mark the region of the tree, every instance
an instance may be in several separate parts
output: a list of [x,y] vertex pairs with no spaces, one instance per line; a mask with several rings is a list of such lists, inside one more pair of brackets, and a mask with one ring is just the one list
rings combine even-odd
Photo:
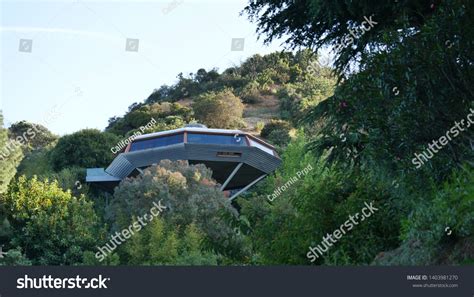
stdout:
[[9,137],[12,139],[22,138],[26,142],[25,145],[29,150],[43,148],[54,142],[58,137],[52,133],[45,127],[41,125],[37,124],[30,123],[26,121],[21,121],[11,125],[9,129]]
[[112,118],[106,130],[108,132],[121,136],[130,135],[137,131],[144,133],[141,129],[154,120],[156,124],[148,130],[159,131],[168,127],[173,128],[174,120],[170,120],[170,117],[174,117],[178,118],[177,121],[188,122],[191,120],[192,110],[178,103],[160,102],[161,103],[156,103],[137,105],[128,112],[124,117],[118,118]]
[[242,99],[243,102],[249,104],[254,104],[259,103],[264,100],[263,96],[261,95],[261,91],[259,90],[259,86],[257,82],[255,81],[251,81],[251,82],[247,84],[240,90],[239,95]]
[[8,140],[7,130],[3,128],[3,117],[0,111],[0,194],[4,193],[7,189],[9,183],[11,179],[15,176],[17,167],[21,160],[23,156],[20,144],[13,140]]
[[212,252],[204,250],[203,245],[204,236],[200,230],[193,224],[188,225],[180,229],[180,227],[167,223],[164,219],[157,217],[151,222],[149,226],[133,236],[130,240],[126,242],[123,248],[126,255],[126,263],[130,265],[216,265],[218,256]]
[[314,75],[306,74],[303,80],[299,82],[287,84],[280,88],[277,95],[280,100],[281,117],[292,122],[292,124],[296,126],[300,126],[302,121],[306,116],[309,111],[323,101],[329,98],[334,94],[334,90],[336,83],[334,77],[319,74]]
[[[473,22],[474,8],[473,3],[463,3],[456,0],[442,3],[415,35],[392,47],[390,51],[377,53],[365,59],[366,67],[342,83],[336,90],[334,95],[311,109],[306,120],[309,125],[318,125],[318,132],[313,139],[311,146],[319,156],[329,154],[328,161],[351,165],[382,164],[394,172],[407,176],[412,175],[412,182],[419,180],[421,188],[430,182],[422,177],[442,182],[451,174],[453,169],[474,158],[470,143],[474,135],[472,129],[463,128],[462,137],[452,137],[452,141],[430,161],[430,165],[413,172],[415,167],[412,161],[415,155],[423,151],[428,144],[446,134],[455,123],[465,120],[472,107],[474,78],[472,60],[473,44],[467,40],[474,38]],[[440,38],[457,40],[450,46],[439,46]],[[454,38],[458,33],[463,39]]]
[[274,176],[270,176],[249,199],[238,198],[238,203],[242,206],[241,215],[247,217],[253,230],[249,235],[259,263],[266,264],[307,265],[311,263],[307,255],[308,247],[318,245],[326,235],[339,228],[349,217],[361,211],[364,203],[373,201],[379,210],[364,222],[359,222],[323,255],[319,256],[314,263],[327,265],[370,264],[379,251],[396,247],[397,243],[400,218],[406,215],[406,210],[400,209],[396,203],[389,203],[393,198],[389,184],[382,182],[375,177],[347,171],[337,166],[324,167],[324,159],[317,160],[307,149],[304,137],[301,133],[297,139],[290,143],[283,155],[283,163]]
[[51,162],[50,154],[53,147],[49,146],[48,147],[37,149],[27,153],[20,163],[17,168],[17,176],[26,175],[29,179],[35,175],[43,177],[47,177],[54,172]]
[[[399,247],[393,250],[380,252],[374,261],[375,265],[453,265],[472,264],[474,260],[474,251],[471,247],[474,243],[474,220],[472,214],[474,207],[474,169],[466,165],[453,173],[445,183],[436,187],[428,194],[434,197],[433,201],[418,204],[417,207],[409,217],[402,220],[402,228],[400,238],[404,239]],[[450,227],[452,234],[446,235],[446,226]]]
[[[296,208],[296,215],[279,216],[278,202],[270,206],[269,214],[263,217],[283,224],[278,229],[290,234],[295,228],[304,234],[305,226],[298,223],[314,221],[330,230],[331,220],[313,208],[326,200],[325,210],[336,218],[348,210],[354,210],[355,202],[375,196],[383,206],[385,221],[376,216],[373,224],[365,225],[361,231],[368,240],[354,248],[350,242],[343,240],[323,259],[318,260],[325,264],[354,263],[370,263],[376,249],[383,254],[376,263],[391,264],[436,264],[445,254],[442,227],[452,223],[446,218],[454,215],[458,220],[460,237],[451,237],[451,243],[460,251],[472,243],[472,220],[465,220],[473,201],[469,198],[471,178],[462,177],[449,190],[457,193],[451,197],[437,185],[442,184],[466,162],[473,160],[472,130],[462,128],[462,137],[452,136],[447,145],[436,152],[436,156],[418,170],[413,163],[414,154],[419,153],[448,132],[468,115],[472,106],[474,80],[472,58],[474,32],[473,28],[474,4],[468,1],[411,1],[394,4],[387,1],[356,2],[311,0],[305,1],[257,1],[251,1],[246,11],[262,25],[259,30],[268,37],[267,41],[288,33],[290,46],[308,45],[317,48],[326,45],[336,46],[336,67],[341,79],[333,95],[308,108],[304,123],[314,133],[308,147],[326,167],[306,190],[296,196],[288,192],[288,202]],[[378,23],[346,45],[338,46],[366,19],[371,17]],[[284,237],[271,247],[263,245],[266,256],[290,248]],[[469,261],[469,255],[459,256],[453,255],[454,263]],[[361,234],[353,231],[351,241],[356,243],[362,239]],[[262,228],[255,238],[267,236],[269,228]],[[298,260],[285,258],[288,253],[281,253],[282,262]],[[294,245],[311,243],[296,240]],[[456,200],[446,206],[445,199]],[[394,225],[385,224],[388,216]],[[284,97],[293,97],[294,93],[288,92]],[[317,189],[316,193],[311,194],[311,189]],[[285,109],[291,110],[288,104]]]
[[292,129],[291,124],[286,121],[282,120],[272,120],[264,126],[260,134],[260,136],[266,139],[275,145],[279,146],[284,147],[290,142],[291,138],[289,134]]
[[115,190],[114,197],[108,209],[108,218],[112,227],[111,233],[122,229],[130,225],[134,217],[142,216],[152,208],[153,203],[161,200],[161,204],[166,206],[166,210],[159,215],[165,220],[167,225],[180,229],[193,224],[203,232],[208,247],[230,257],[241,257],[244,252],[242,238],[236,237],[228,217],[236,219],[237,213],[230,203],[217,186],[216,182],[212,178],[211,171],[201,164],[197,165],[189,165],[183,161],[172,162],[168,160],[163,160],[158,165],[149,167],[136,177],[125,179]]
[[31,180],[23,176],[11,184],[7,193],[2,199],[12,231],[8,245],[10,249],[20,248],[34,265],[73,265],[82,261],[84,251],[94,250],[97,243],[101,237],[100,226],[98,218],[94,212],[92,204],[83,196],[73,197],[69,191],[65,192],[58,186],[57,182],[39,181],[34,176]]
[[22,266],[29,266],[32,264],[30,260],[25,257],[23,253],[22,255],[21,249],[16,248],[18,249],[11,249],[6,252],[4,251],[6,254],[2,259],[0,256],[0,266],[13,266],[17,265]]
[[[327,46],[337,46],[341,44],[347,44],[352,38],[353,42],[346,46],[339,47],[336,65],[339,73],[342,74],[359,55],[363,55],[380,48],[378,46],[386,44],[387,39],[396,40],[409,36],[420,29],[420,28],[438,7],[441,1],[424,0],[399,2],[374,0],[370,1],[318,0],[285,1],[275,0],[250,0],[243,12],[248,15],[251,20],[257,23],[257,32],[261,35],[265,35],[265,42],[268,43],[283,36],[288,36],[286,42],[291,48],[304,47],[317,49]],[[363,23],[371,28],[364,35],[359,32]],[[357,38],[353,37],[353,33]]]
[[54,170],[58,171],[68,167],[80,167],[84,168],[91,167],[104,167],[109,165],[113,158],[111,150],[121,140],[113,134],[93,129],[85,129],[75,133],[61,137],[57,144],[51,152],[51,160]]
[[196,119],[211,128],[239,128],[242,124],[242,118],[244,106],[239,98],[234,95],[230,89],[219,92],[208,92],[198,97],[192,106],[194,110]]

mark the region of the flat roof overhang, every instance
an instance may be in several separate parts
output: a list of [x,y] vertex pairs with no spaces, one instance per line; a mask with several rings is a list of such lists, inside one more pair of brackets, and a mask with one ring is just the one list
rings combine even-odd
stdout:
[[88,168],[87,171],[86,182],[116,182],[121,180],[121,179],[111,175],[106,172],[104,168]]

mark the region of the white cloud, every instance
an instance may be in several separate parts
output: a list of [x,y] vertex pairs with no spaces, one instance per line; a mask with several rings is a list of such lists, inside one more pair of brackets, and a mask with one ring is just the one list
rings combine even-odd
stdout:
[[78,35],[91,38],[96,38],[109,40],[114,41],[119,41],[123,39],[123,38],[111,36],[101,32],[96,32],[80,30],[69,29],[57,28],[33,27],[0,27],[0,32],[23,33],[48,33],[63,34]]

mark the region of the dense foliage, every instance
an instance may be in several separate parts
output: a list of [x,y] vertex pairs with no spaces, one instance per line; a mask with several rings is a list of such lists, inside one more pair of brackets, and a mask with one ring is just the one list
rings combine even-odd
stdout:
[[127,264],[140,265],[216,265],[218,256],[211,251],[202,249],[204,237],[201,231],[195,225],[191,224],[184,227],[168,224],[162,218],[157,218],[145,229],[132,238],[124,247],[124,254],[127,259]]
[[[253,20],[258,23],[258,32],[264,35],[267,43],[284,36],[289,47],[297,47],[320,48],[324,46],[333,46],[339,49],[336,65],[340,73],[350,67],[350,63],[356,61],[360,56],[383,48],[388,37],[393,37],[389,34],[396,31],[397,37],[406,37],[420,29],[439,6],[441,1],[424,0],[410,1],[373,1],[313,0],[292,1],[288,0],[250,0],[244,11]],[[371,29],[364,34],[360,34],[360,25],[373,15]],[[350,46],[339,47],[338,44],[348,44],[350,30],[355,31],[355,35]]]
[[20,144],[13,140],[9,140],[7,130],[3,128],[3,117],[0,111],[0,194],[6,191],[10,181],[14,176],[16,172],[16,169],[23,155]]
[[52,165],[55,170],[60,170],[67,167],[72,167],[76,166],[85,168],[90,167],[102,167],[106,166],[112,161],[113,157],[111,150],[120,140],[120,138],[110,133],[105,133],[92,129],[86,129],[69,135],[63,136],[51,152],[51,161]]
[[[289,33],[289,46],[337,44],[368,15],[379,23],[346,47],[340,46],[335,50],[337,71],[341,80],[332,96],[310,107],[302,117],[311,152],[325,166],[317,180],[310,182],[312,188],[299,187],[298,198],[289,199],[290,208],[278,209],[279,201],[270,205],[268,211],[276,213],[266,223],[276,222],[277,218],[298,230],[315,231],[319,238],[326,232],[331,232],[336,226],[324,226],[325,219],[318,215],[318,208],[324,204],[324,211],[336,218],[340,208],[346,216],[358,210],[352,199],[380,200],[385,219],[380,222],[375,215],[362,231],[369,235],[363,240],[356,237],[361,226],[344,237],[327,255],[316,260],[328,264],[369,264],[375,259],[377,264],[412,264],[461,263],[472,260],[473,206],[474,195],[468,184],[472,174],[473,136],[467,116],[472,112],[473,58],[473,4],[467,1],[448,1],[440,4],[423,1],[401,2],[395,5],[382,2],[377,3],[310,1],[265,1],[252,1],[245,11],[260,24],[260,31],[266,34],[269,41],[283,33]],[[414,157],[428,148],[430,143],[442,136],[449,139],[447,146],[437,150],[423,166],[415,167]],[[307,216],[322,225],[323,233],[317,226],[307,229],[296,224]],[[297,256],[267,259],[263,253],[264,260],[271,263],[299,262]],[[316,202],[326,191],[317,185],[323,181],[331,198]],[[456,235],[446,239],[445,227],[455,228]],[[450,193],[462,190],[462,197],[453,198]],[[315,243],[302,241],[300,249]],[[334,184],[324,178],[328,174],[334,177]],[[262,225],[261,236],[271,232]],[[455,126],[458,133],[447,137]],[[318,190],[309,197],[305,196],[313,189]],[[299,208],[303,205],[310,205],[309,209]],[[354,71],[348,71],[352,66],[356,66]],[[288,162],[295,157],[287,156]],[[284,238],[282,244],[289,244]]]
[[[133,135],[134,132],[147,133],[172,129],[180,127],[184,124],[192,120],[192,110],[177,103],[163,102],[162,103],[158,103],[146,105],[135,103],[129,107],[129,112],[123,117],[114,117],[109,120],[109,124],[105,131],[123,136]],[[153,124],[153,120],[158,122]],[[152,123],[151,127],[149,127],[150,122]]]
[[193,105],[193,107],[197,120],[211,128],[237,128],[242,125],[242,116],[244,107],[239,98],[234,95],[230,90],[227,90],[217,93],[212,92],[203,94],[197,98]]
[[29,179],[22,177],[13,183],[1,201],[5,207],[10,230],[10,240],[5,247],[23,251],[28,259],[34,264],[67,265],[81,263],[84,251],[94,249],[100,232],[99,220],[92,207],[92,203],[87,201],[85,196],[73,197],[70,192],[63,191],[55,182],[39,181],[35,178]]
[[286,121],[282,120],[272,120],[264,126],[260,133],[260,137],[267,139],[271,143],[279,148],[284,148],[290,142],[291,138],[290,133],[293,129],[290,123]]
[[12,139],[21,139],[26,143],[22,146],[29,150],[43,148],[56,141],[58,137],[52,133],[45,127],[41,125],[37,124],[30,123],[26,121],[21,121],[11,125],[8,130],[9,130],[9,137]]
[[[171,162],[167,160],[161,162],[156,166],[152,166],[145,170],[140,176],[123,181],[120,186],[116,188],[114,197],[108,209],[108,218],[111,222],[112,231],[123,229],[131,223],[134,217],[141,216],[153,207],[153,202],[158,203],[161,199],[161,204],[167,207],[161,215],[167,225],[175,227],[176,234],[171,233],[167,236],[180,236],[187,232],[198,232],[190,237],[204,237],[208,250],[213,250],[232,257],[241,255],[242,253],[239,241],[230,225],[229,218],[236,217],[237,213],[219,190],[212,178],[210,170],[201,165],[188,166],[186,162]],[[149,245],[158,245],[160,242],[150,242]],[[198,227],[200,231],[191,231]],[[162,226],[157,228],[166,228]]]
[[[221,71],[200,69],[188,75],[179,74],[174,84],[161,86],[142,102],[132,104],[123,116],[111,118],[104,132],[86,129],[58,139],[43,127],[27,122],[20,122],[0,131],[0,146],[3,156],[0,160],[0,242],[9,252],[0,265],[60,264],[207,265],[291,264],[311,265],[425,265],[474,263],[474,137],[472,127],[474,116],[474,42],[474,2],[461,0],[437,1],[343,1],[307,0],[299,1],[251,0],[243,12],[258,24],[258,32],[269,42],[283,36],[287,37],[286,46],[300,50],[251,56],[240,64]],[[114,157],[111,150],[119,141],[132,135],[179,128],[196,120],[212,128],[242,128],[274,144],[283,164],[276,172],[230,204],[205,166],[166,160],[122,181],[113,193],[84,184],[85,168],[107,166]],[[159,202],[166,206],[165,210],[144,228],[100,262],[95,255],[98,247],[104,245],[115,232],[126,229]],[[324,252],[311,261],[307,253],[368,204],[372,203],[377,210],[370,216],[356,224]],[[432,148],[433,142],[449,135],[454,129],[458,131],[420,166],[415,166],[416,157]],[[316,51],[330,45],[335,55],[335,68],[321,62]],[[38,133],[23,149],[14,139],[36,128]]]

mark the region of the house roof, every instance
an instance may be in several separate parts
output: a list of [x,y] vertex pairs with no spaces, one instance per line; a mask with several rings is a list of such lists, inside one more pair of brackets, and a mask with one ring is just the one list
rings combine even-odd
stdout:
[[87,182],[117,183],[127,177],[138,173],[142,169],[166,159],[173,160],[186,160],[191,164],[202,163],[213,171],[213,178],[222,185],[222,190],[234,190],[249,187],[267,175],[276,170],[282,161],[275,152],[274,147],[260,139],[240,130],[212,129],[197,127],[185,127],[183,128],[147,134],[136,137],[133,142],[157,138],[165,136],[187,132],[211,135],[215,134],[222,135],[238,135],[247,139],[245,142],[218,142],[219,138],[214,139],[210,136],[211,142],[196,143],[192,141],[188,142],[184,136],[178,143],[169,144],[162,142],[151,147],[147,147],[135,150],[127,150],[119,154],[106,169],[100,168],[92,168],[87,170]]

